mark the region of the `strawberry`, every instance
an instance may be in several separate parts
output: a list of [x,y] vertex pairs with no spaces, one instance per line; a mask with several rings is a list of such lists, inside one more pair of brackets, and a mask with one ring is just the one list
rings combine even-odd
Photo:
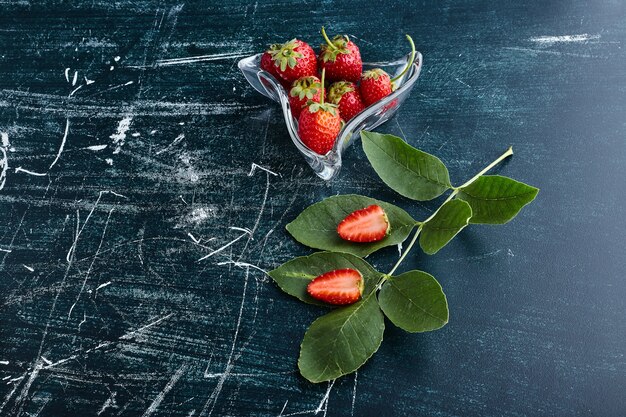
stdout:
[[340,81],[335,83],[330,86],[328,94],[328,101],[334,104],[338,105],[339,111],[342,118],[346,123],[365,108],[357,87],[354,83],[345,81]]
[[381,240],[389,234],[390,230],[390,225],[387,216],[382,207],[375,205],[371,205],[366,208],[355,211],[350,214],[340,222],[337,228],[337,232],[342,239],[354,242],[373,242]]
[[303,108],[307,105],[308,101],[318,102],[319,104],[322,90],[320,79],[315,76],[307,76],[299,79],[293,82],[292,86],[289,93],[289,101],[293,117],[298,119],[301,113]]
[[382,69],[377,68],[364,72],[361,78],[360,91],[364,104],[368,106],[376,102],[389,95],[393,90],[390,76]]
[[359,300],[363,292],[364,286],[363,278],[360,272],[354,269],[337,269],[325,273],[317,277],[310,282],[307,287],[307,291],[313,298],[335,305],[344,305],[351,304]]
[[272,52],[279,50],[281,46],[280,44],[272,44],[262,55],[260,64],[261,68],[269,73],[273,76],[280,81],[281,79],[277,72],[277,68],[274,63],[272,56]]
[[281,45],[277,49],[269,51],[275,66],[278,76],[289,83],[306,76],[317,76],[317,61],[314,50],[306,43],[296,38]]
[[408,34],[406,36],[411,46],[411,58],[401,73],[392,79],[384,70],[377,68],[364,72],[361,77],[360,92],[365,106],[369,106],[374,103],[391,94],[396,88],[395,82],[403,76],[413,64],[415,56],[415,46],[412,39]]
[[326,44],[322,44],[319,59],[319,64],[321,68],[325,68],[327,72],[328,81],[338,81],[343,80],[347,81],[358,82],[362,71],[362,61],[359,49],[346,35],[338,35],[331,41],[327,36],[323,26],[321,31]]
[[324,102],[324,89],[323,91],[325,72],[323,69],[321,82],[322,90],[319,103],[309,101],[306,108],[302,110],[298,122],[298,134],[302,142],[311,150],[323,156],[331,150],[340,131],[342,126],[341,117],[336,105]]

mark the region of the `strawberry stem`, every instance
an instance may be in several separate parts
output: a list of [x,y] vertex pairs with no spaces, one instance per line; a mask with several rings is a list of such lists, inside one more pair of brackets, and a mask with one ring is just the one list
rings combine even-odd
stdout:
[[325,84],[325,68],[322,69],[321,82],[321,91],[320,104],[323,105],[324,105],[325,87],[324,82]]
[[391,81],[392,85],[394,83],[404,75],[412,65],[415,59],[416,51],[415,45],[410,35],[407,34],[406,37],[409,42],[411,46],[411,56],[407,64],[403,70],[398,76],[394,77]]
[[434,218],[444,204],[450,201],[460,192],[463,187],[467,187],[487,172],[505,159],[514,154],[511,146],[503,154],[483,169],[476,175],[459,187],[452,187],[453,190],[439,208],[429,216],[426,220],[416,223],[418,226],[417,230],[409,244],[403,252],[401,256],[388,274],[384,275],[379,285],[390,276],[394,273],[410,251],[416,242],[423,227],[427,222]]
[[322,26],[321,31],[323,37],[328,46],[332,49],[330,50],[337,50],[338,48],[331,42],[326,33],[325,30],[324,26]]

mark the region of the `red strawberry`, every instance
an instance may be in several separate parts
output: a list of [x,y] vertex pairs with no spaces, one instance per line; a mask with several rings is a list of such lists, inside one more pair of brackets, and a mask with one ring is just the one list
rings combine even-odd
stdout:
[[415,56],[415,47],[412,39],[408,34],[406,36],[411,46],[411,58],[401,73],[392,79],[386,72],[378,68],[364,72],[361,77],[360,92],[365,106],[369,106],[387,96],[396,88],[395,82],[403,76],[413,64]]
[[322,35],[326,42],[321,47],[321,52],[319,58],[319,66],[326,69],[328,80],[332,82],[342,80],[358,82],[362,71],[362,61],[359,49],[346,35],[338,35],[331,41],[326,35],[324,27],[322,27]]
[[312,297],[330,304],[339,305],[344,305],[351,304],[359,300],[363,292],[364,286],[363,278],[360,272],[354,269],[340,269],[327,272],[317,277],[310,282],[307,287],[307,291]]
[[323,156],[331,150],[340,131],[342,126],[341,117],[336,105],[324,102],[324,91],[323,91],[325,72],[323,69],[321,82],[322,88],[320,103],[309,101],[307,107],[301,112],[298,122],[298,134],[303,143],[311,150]]
[[302,77],[309,76],[317,76],[317,62],[315,53],[311,47],[306,43],[298,39],[294,39],[283,44],[277,49],[269,52],[276,67],[276,70],[280,78],[290,83]]
[[293,117],[299,118],[303,108],[307,105],[308,101],[316,102],[320,102],[321,93],[322,89],[320,80],[314,76],[309,76],[295,80],[289,93],[289,101]]
[[364,72],[361,78],[360,91],[362,98],[366,106],[368,106],[391,94],[392,90],[392,85],[390,76],[383,70],[378,68]]
[[342,239],[354,242],[373,242],[381,240],[389,234],[390,230],[390,225],[386,214],[380,206],[376,205],[371,205],[365,208],[355,211],[347,216],[345,219],[340,222],[337,228],[337,232]]
[[272,44],[274,45],[270,45],[269,49],[262,54],[261,61],[260,65],[262,69],[268,72],[272,75],[278,80],[280,81],[281,79],[278,74],[277,69],[275,65],[272,57],[272,53],[280,49],[281,45],[277,44]]
[[328,94],[328,101],[338,106],[341,117],[346,122],[353,118],[357,114],[365,108],[357,87],[354,83],[345,81],[340,81],[335,83],[330,86]]

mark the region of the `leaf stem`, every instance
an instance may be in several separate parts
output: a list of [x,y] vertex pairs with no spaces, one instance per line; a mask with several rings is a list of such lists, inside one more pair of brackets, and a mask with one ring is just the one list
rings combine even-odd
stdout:
[[420,224],[417,229],[411,241],[407,247],[403,252],[401,256],[393,267],[387,275],[389,276],[393,274],[405,258],[412,248],[416,242],[422,229],[422,225]]
[[483,169],[477,174],[459,187],[453,187],[453,191],[448,196],[444,202],[425,220],[420,222],[415,222],[418,224],[418,228],[411,241],[389,273],[384,276],[379,285],[396,271],[399,266],[406,257],[416,242],[422,229],[424,224],[433,219],[435,216],[446,203],[450,201],[460,192],[462,188],[467,187],[499,163],[514,153],[511,146],[503,154]]

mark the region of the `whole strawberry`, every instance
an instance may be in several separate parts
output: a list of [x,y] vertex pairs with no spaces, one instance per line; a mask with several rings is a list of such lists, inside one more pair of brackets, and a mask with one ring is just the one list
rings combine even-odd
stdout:
[[289,92],[289,101],[293,117],[298,119],[303,109],[309,101],[320,103],[322,88],[320,80],[315,76],[307,76],[299,79],[293,82],[292,86]]
[[321,31],[326,44],[322,44],[319,59],[319,63],[320,67],[326,69],[327,78],[330,82],[343,80],[347,81],[358,82],[362,71],[362,61],[359,49],[356,44],[349,40],[348,36],[344,35],[338,35],[334,37],[332,41],[327,37],[323,26]]
[[408,34],[406,36],[411,46],[411,58],[401,73],[392,79],[384,70],[377,68],[364,72],[361,77],[360,88],[360,92],[365,106],[369,106],[392,93],[396,87],[395,82],[399,80],[408,70],[413,64],[415,56],[415,46],[412,39]]
[[272,75],[278,80],[280,81],[281,79],[277,71],[277,67],[274,63],[272,56],[273,51],[279,50],[281,46],[280,44],[272,44],[262,55],[260,65],[262,69],[268,72]]
[[[331,150],[340,131],[342,126],[340,114],[336,105],[324,102],[324,92],[322,91],[319,103],[310,101],[307,106],[301,113],[298,122],[298,134],[303,143],[311,150],[323,156]],[[325,72],[323,69],[321,84],[323,89]]]
[[269,51],[279,77],[290,83],[300,78],[307,76],[317,76],[317,62],[315,53],[311,47],[306,43],[296,38],[281,45],[278,49]]
[[334,104],[338,105],[339,111],[342,118],[346,123],[365,108],[357,87],[354,83],[346,81],[340,81],[332,84],[329,89],[328,96],[328,101]]
[[377,68],[364,72],[361,77],[360,90],[361,96],[365,105],[368,106],[391,94],[392,90],[392,82],[390,77],[384,70]]

